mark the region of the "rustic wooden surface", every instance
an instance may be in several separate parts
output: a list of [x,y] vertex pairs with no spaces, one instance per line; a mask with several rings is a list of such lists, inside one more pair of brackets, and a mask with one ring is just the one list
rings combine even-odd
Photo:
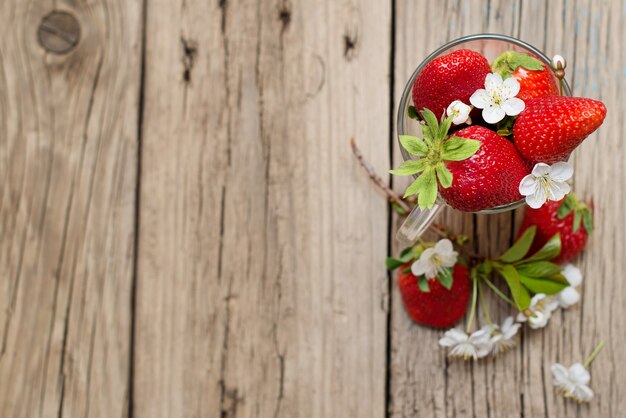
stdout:
[[[0,417],[455,417],[619,417],[626,406],[621,390],[626,384],[621,368],[625,361],[626,234],[623,218],[626,148],[621,137],[619,117],[625,89],[625,1],[557,0],[415,1],[153,0],[34,1],[6,0],[0,4],[0,400]],[[511,34],[567,59],[575,94],[602,99],[610,109],[605,125],[575,153],[575,191],[595,200],[598,227],[587,251],[577,262],[585,274],[582,304],[554,317],[548,329],[522,333],[521,348],[499,358],[474,364],[448,362],[435,343],[442,333],[413,325],[404,313],[394,280],[383,269],[386,254],[397,251],[393,236],[397,222],[352,157],[347,140],[354,135],[367,159],[383,174],[399,157],[394,136],[395,107],[407,77],[431,50],[455,37],[484,31]],[[602,337],[608,345],[592,367],[595,401],[583,407],[561,399],[551,387],[550,363],[581,361]],[[494,255],[511,242],[520,213],[476,217],[447,211],[444,221],[475,238],[477,250]],[[80,34],[48,22],[40,29],[43,17],[56,10],[75,16]],[[500,320],[509,313],[494,301],[490,304]]]

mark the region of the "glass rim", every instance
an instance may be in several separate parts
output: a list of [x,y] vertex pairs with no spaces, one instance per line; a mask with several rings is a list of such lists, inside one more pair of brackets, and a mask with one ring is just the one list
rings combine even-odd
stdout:
[[[405,133],[402,125],[405,118],[404,111],[408,100],[411,99],[411,93],[414,81],[425,65],[444,52],[459,44],[470,41],[479,40],[497,40],[507,42],[528,50],[538,56],[553,71],[551,65],[551,59],[540,50],[533,46],[516,38],[506,35],[491,33],[482,33],[460,37],[444,44],[431,53],[424,59],[421,62],[411,75],[404,88],[399,102],[398,111],[396,122],[397,138]],[[473,213],[497,213],[514,209],[522,205],[525,200],[521,199],[522,200]],[[563,82],[563,92],[565,96],[571,96],[571,90],[568,84],[564,77]],[[405,161],[411,159],[404,149],[400,146],[401,153]]]

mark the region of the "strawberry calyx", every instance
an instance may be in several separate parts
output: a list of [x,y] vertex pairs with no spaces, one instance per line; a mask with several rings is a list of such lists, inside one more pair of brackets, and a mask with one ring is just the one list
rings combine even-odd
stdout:
[[404,176],[414,176],[420,174],[417,178],[406,190],[404,198],[414,195],[418,198],[417,202],[420,209],[432,208],[438,196],[438,185],[444,188],[448,188],[452,185],[453,175],[445,166],[445,161],[462,161],[474,155],[481,145],[480,141],[453,136],[448,136],[453,117],[444,115],[439,122],[433,112],[427,108],[419,112],[422,120],[420,124],[423,138],[407,135],[400,135],[399,139],[402,146],[409,154],[418,158],[405,161],[396,169],[389,173]]
[[506,51],[496,58],[491,65],[492,71],[501,75],[503,79],[510,77],[514,71],[518,69],[520,66],[528,70],[535,71],[544,71],[544,64],[539,60],[527,54],[513,51]]
[[557,216],[560,220],[564,219],[573,212],[574,214],[572,229],[573,232],[577,232],[581,224],[582,223],[587,233],[591,234],[593,230],[593,220],[591,208],[583,202],[579,201],[573,193],[570,193],[564,198],[557,211]]

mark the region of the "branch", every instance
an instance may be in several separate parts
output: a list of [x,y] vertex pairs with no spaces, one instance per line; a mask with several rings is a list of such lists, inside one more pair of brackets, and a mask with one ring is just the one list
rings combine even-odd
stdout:
[[365,160],[360,150],[357,146],[354,138],[351,138],[350,143],[354,154],[360,164],[365,170],[372,181],[387,197],[390,202],[394,203],[407,213],[409,213],[412,209],[409,205],[392,190],[387,185],[383,180],[376,172],[373,166],[369,162]]

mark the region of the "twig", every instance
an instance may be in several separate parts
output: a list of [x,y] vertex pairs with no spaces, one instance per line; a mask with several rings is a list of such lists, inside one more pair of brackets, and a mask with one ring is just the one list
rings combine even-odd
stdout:
[[379,189],[386,195],[390,202],[397,204],[405,213],[409,213],[412,209],[409,205],[392,190],[387,185],[383,180],[376,172],[373,166],[369,162],[365,160],[360,150],[357,146],[354,138],[351,138],[350,143],[354,154],[360,164],[365,170],[370,178]]

